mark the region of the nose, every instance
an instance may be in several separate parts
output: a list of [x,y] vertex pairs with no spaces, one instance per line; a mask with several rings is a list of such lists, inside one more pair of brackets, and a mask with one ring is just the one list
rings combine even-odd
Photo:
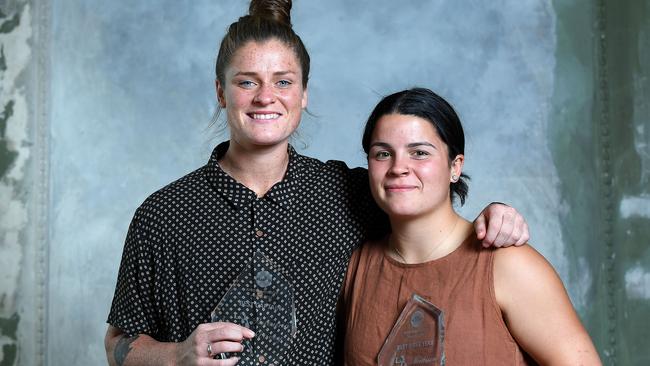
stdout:
[[267,105],[271,104],[275,102],[275,95],[272,86],[266,85],[262,85],[258,90],[254,98],[253,102],[262,105]]
[[410,170],[407,158],[396,155],[393,160],[391,167],[390,165],[389,174],[395,176],[403,176],[408,175]]

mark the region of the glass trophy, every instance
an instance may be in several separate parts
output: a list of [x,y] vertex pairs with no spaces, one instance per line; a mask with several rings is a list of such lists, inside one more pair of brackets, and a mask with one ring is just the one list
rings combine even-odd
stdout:
[[287,353],[297,329],[293,290],[286,274],[277,266],[260,252],[257,251],[212,312],[211,317],[212,322],[227,322],[239,324],[255,332],[255,338],[243,341],[244,351],[231,354],[225,354],[226,357],[236,356],[240,358],[238,365],[254,365],[263,364],[269,366],[278,366],[288,364]]
[[433,365],[445,365],[444,348],[444,321],[443,312],[432,304],[415,293],[404,308],[381,349],[377,360],[379,366]]

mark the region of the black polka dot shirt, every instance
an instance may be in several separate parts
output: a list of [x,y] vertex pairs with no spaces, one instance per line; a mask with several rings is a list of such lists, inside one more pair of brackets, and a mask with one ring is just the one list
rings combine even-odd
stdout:
[[152,194],[137,210],[130,225],[124,248],[113,302],[107,322],[129,335],[147,334],[160,341],[184,341],[199,324],[209,322],[211,312],[256,251],[260,251],[286,271],[291,279],[294,290],[298,332],[289,352],[290,365],[326,365],[335,363],[336,305],[345,270],[352,251],[369,232],[369,223],[378,222],[380,215],[369,194],[366,169],[349,169],[343,162],[333,161],[324,162],[297,154],[290,146],[288,168],[284,179],[275,185],[261,198],[221,170],[217,162],[228,150],[228,141],[217,146],[206,165]]

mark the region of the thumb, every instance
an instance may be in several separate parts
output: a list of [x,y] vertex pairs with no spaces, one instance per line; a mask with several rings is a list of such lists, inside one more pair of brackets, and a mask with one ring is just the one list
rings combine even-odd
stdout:
[[484,215],[482,211],[481,213],[474,221],[474,228],[477,235],[477,238],[480,240],[484,239],[486,234],[486,220]]

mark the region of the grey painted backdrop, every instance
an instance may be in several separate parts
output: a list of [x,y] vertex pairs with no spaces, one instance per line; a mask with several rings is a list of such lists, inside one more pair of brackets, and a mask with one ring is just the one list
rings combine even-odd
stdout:
[[[505,201],[519,209],[530,223],[533,245],[555,266],[607,364],[648,364],[650,356],[640,341],[650,336],[640,320],[650,316],[649,185],[650,170],[649,121],[650,10],[642,1],[629,1],[606,7],[611,2],[517,1],[316,1],[296,0],[291,18],[312,56],[309,105],[294,143],[300,152],[322,159],[344,160],[351,166],[366,165],[359,142],[365,117],[382,95],[419,84],[443,94],[458,110],[467,132],[466,170],[472,177],[468,202],[460,210],[470,220],[490,201]],[[218,45],[228,25],[246,12],[248,1],[120,1],[40,2],[9,0],[0,4],[1,71],[3,119],[0,174],[2,280],[0,311],[0,364],[92,365],[106,362],[102,343],[126,230],[135,208],[154,190],[204,164],[215,144],[228,137],[209,123],[215,107],[213,66]],[[7,100],[25,108],[7,114]],[[611,28],[624,19],[627,26],[623,30]],[[3,28],[16,14],[17,26]]]

